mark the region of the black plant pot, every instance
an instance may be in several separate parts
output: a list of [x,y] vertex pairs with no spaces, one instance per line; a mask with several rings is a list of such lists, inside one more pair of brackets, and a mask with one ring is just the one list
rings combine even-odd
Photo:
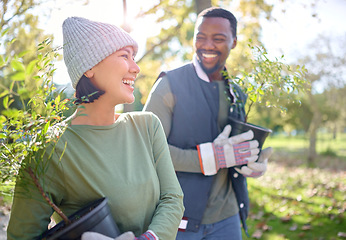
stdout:
[[100,233],[109,237],[115,238],[121,234],[111,214],[110,209],[107,203],[109,199],[105,198],[102,198],[95,201],[71,215],[69,218],[72,222],[71,224],[67,225],[62,221],[47,231],[42,235],[41,239],[54,240],[79,240],[84,232],[90,231]]
[[232,127],[231,136],[237,135],[244,132],[251,130],[254,132],[254,139],[258,141],[261,150],[267,136],[272,132],[272,130],[265,128],[249,123],[244,122],[237,119],[235,119],[230,117],[228,118],[228,122]]

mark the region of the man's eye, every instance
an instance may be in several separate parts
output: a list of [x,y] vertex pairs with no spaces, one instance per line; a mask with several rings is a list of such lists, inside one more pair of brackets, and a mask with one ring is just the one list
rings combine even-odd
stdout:
[[216,42],[223,42],[224,40],[225,39],[217,38],[213,40]]
[[124,54],[122,55],[121,56],[127,59],[129,58],[127,54]]

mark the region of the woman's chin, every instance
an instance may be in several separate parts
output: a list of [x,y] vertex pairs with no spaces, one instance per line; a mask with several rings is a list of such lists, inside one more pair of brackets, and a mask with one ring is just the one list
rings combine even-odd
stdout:
[[135,99],[134,95],[132,98],[128,98],[124,103],[125,104],[130,104],[134,103]]

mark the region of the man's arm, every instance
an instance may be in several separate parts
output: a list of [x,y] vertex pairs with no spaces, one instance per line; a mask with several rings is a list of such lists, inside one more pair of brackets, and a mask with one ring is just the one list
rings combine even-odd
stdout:
[[[175,98],[171,91],[169,83],[167,77],[163,76],[164,77],[158,79],[158,80],[154,85],[149,95],[145,105],[142,111],[150,111],[159,117],[165,132],[166,137],[168,137],[170,133],[171,128],[173,111],[175,104]],[[197,150],[189,150],[178,148],[174,146],[169,144],[169,148],[174,167],[176,171],[189,172],[196,172],[201,173],[201,168],[200,164]]]

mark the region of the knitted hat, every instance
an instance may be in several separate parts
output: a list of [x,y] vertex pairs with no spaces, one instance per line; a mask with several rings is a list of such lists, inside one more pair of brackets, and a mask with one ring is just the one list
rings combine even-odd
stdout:
[[71,79],[73,88],[76,88],[78,82],[84,73],[96,65],[104,59],[116,51],[126,46],[133,46],[134,50],[134,56],[137,52],[138,46],[136,42],[127,32],[116,26],[109,24],[99,22],[95,22],[81,17],[70,17],[65,20],[62,27],[63,29],[63,56],[69,75]]

